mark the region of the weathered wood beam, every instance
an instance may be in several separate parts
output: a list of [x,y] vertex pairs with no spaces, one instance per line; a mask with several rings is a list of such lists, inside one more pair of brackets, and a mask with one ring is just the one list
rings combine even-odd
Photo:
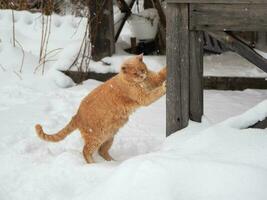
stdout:
[[266,72],[267,72],[267,59],[266,59],[260,55],[245,43],[237,38],[233,36],[233,35],[223,31],[208,31],[208,35],[209,33],[211,36],[225,44],[226,46],[240,55],[258,67],[262,70]]
[[266,129],[267,127],[267,118],[262,121],[257,122],[255,125],[249,127],[249,128],[253,128]]
[[187,126],[189,119],[189,30],[188,23],[189,17],[188,8],[188,4],[167,4],[167,47],[168,45],[167,52],[167,83],[166,106],[166,132],[167,136]]
[[204,87],[205,89],[222,90],[236,90],[255,89],[267,89],[267,80],[266,78],[240,77],[223,77],[209,76],[205,76],[204,79]]
[[265,0],[265,4],[234,4],[230,0],[229,3],[223,4],[217,4],[213,3],[207,4],[190,4],[190,29],[195,30],[202,30],[233,31],[267,31],[267,20],[266,15],[267,5]]
[[203,83],[203,35],[202,31],[190,31],[190,50],[189,54],[190,60],[190,100],[190,109],[189,111],[190,119],[197,122],[201,122],[201,121],[203,114],[203,88],[204,90]]
[[90,79],[98,80],[103,82],[108,80],[118,74],[116,73],[104,73],[88,72],[70,71],[60,71],[71,78],[75,83],[79,84],[84,81]]

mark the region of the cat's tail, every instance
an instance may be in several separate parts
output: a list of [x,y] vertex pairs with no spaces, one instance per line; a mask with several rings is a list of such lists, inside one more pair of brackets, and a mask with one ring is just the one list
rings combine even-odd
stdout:
[[43,130],[41,125],[39,124],[36,125],[35,128],[37,135],[42,139],[46,141],[55,142],[61,141],[62,140],[67,136],[72,133],[75,129],[77,129],[75,117],[75,115],[71,120],[63,129],[56,133],[51,135],[50,134],[46,134]]

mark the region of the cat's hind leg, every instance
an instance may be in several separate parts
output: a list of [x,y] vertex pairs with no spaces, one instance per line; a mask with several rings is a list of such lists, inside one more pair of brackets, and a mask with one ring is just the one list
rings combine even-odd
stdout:
[[108,152],[111,147],[113,143],[113,139],[114,139],[113,137],[111,138],[105,142],[101,145],[98,151],[100,156],[102,156],[105,160],[109,161],[114,160],[110,155],[109,152]]
[[89,133],[84,133],[82,134],[87,135],[87,136],[85,140],[85,144],[83,150],[83,155],[87,163],[93,163],[95,162],[92,155],[93,155],[94,152],[97,151],[100,146],[101,146],[102,142],[103,141],[101,141],[96,137],[95,137]]
[[83,155],[87,163],[94,163],[95,162],[92,156],[93,152],[92,154],[92,150],[90,144],[86,144],[83,149]]

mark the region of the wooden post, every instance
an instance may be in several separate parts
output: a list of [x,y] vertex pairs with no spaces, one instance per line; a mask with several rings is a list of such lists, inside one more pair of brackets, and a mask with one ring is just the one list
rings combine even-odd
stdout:
[[167,6],[167,47],[167,80],[166,109],[167,113],[166,118],[166,132],[167,136],[187,126],[189,119],[189,45],[188,8],[188,4],[176,4],[168,3]]
[[201,120],[203,113],[203,32],[201,31],[190,31],[190,53],[189,51],[190,57],[190,109],[189,116],[190,114],[190,119],[197,122],[201,122]]
[[89,18],[90,24],[90,28],[89,26],[91,45],[92,43],[91,51],[92,59],[96,61],[98,61],[107,56],[111,56],[115,51],[114,29],[113,10],[113,6],[112,1],[108,0],[99,0],[95,1],[89,0],[88,3],[89,12],[90,12]]

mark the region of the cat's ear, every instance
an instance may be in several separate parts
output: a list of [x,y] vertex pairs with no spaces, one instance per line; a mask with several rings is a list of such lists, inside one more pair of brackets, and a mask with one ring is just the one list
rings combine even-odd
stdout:
[[136,57],[141,61],[143,61],[143,52],[142,54],[140,54]]

